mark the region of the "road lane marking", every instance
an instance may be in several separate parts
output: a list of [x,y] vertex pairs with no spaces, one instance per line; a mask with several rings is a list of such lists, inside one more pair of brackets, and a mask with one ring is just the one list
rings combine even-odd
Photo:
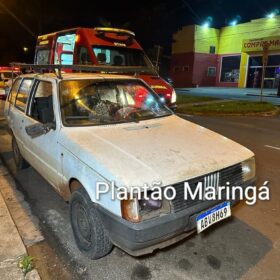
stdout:
[[269,145],[265,145],[265,147],[278,150],[280,151],[280,147],[271,146]]

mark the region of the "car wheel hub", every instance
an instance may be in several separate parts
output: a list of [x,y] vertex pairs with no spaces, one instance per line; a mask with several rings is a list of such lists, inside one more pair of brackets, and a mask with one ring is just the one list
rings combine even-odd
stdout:
[[88,242],[90,242],[91,233],[90,226],[90,225],[86,211],[83,206],[79,203],[76,206],[76,219],[79,231],[81,236]]

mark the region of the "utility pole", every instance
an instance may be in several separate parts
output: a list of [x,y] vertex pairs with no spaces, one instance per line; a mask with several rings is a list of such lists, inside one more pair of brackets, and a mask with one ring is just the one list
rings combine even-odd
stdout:
[[159,70],[159,64],[160,56],[162,48],[160,45],[155,45],[156,51],[156,61],[155,65],[158,72]]
[[269,45],[267,41],[265,41],[263,45],[263,52],[262,63],[263,61],[262,70],[261,85],[260,102],[264,101],[263,100],[263,91],[264,85],[265,73],[268,60],[268,55]]

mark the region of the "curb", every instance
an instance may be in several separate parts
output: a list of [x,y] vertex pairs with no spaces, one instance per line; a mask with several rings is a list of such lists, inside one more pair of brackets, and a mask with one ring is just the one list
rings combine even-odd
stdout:
[[[9,208],[8,201],[4,198],[7,194],[7,190],[14,192],[15,190],[14,186],[15,184],[13,179],[10,175],[8,171],[4,166],[0,159],[0,224],[1,224],[0,231],[0,276],[1,280],[18,280],[39,280],[41,279],[37,270],[35,269],[28,273],[24,276],[23,272],[18,268],[18,262],[21,257],[28,254],[27,249],[21,236],[18,227],[17,227],[12,213]],[[13,203],[17,203],[20,207],[20,201],[13,201]]]
[[274,109],[276,110],[266,112],[254,113],[232,113],[228,114],[224,113],[187,113],[175,113],[179,116],[200,116],[219,116],[224,117],[229,116],[227,117],[236,116],[242,116],[261,117],[274,117],[280,114],[280,110],[278,109]]

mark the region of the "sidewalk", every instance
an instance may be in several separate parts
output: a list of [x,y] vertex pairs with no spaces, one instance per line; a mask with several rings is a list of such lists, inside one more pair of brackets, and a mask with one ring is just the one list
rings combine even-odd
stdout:
[[[188,95],[212,97],[231,100],[260,101],[260,89],[252,88],[233,88],[227,87],[229,88],[217,87],[199,87],[197,88],[176,88],[176,92],[180,94],[184,94]],[[263,100],[267,102],[271,103],[275,105],[280,105],[280,98],[276,96],[277,89],[264,89],[263,94]]]
[[[15,280],[30,279],[36,280],[40,279],[38,272],[35,270],[29,273],[24,277],[23,273],[18,267],[18,261],[22,256],[27,255],[27,251],[23,242],[16,226],[11,216],[2,194],[0,190],[0,280]],[[4,184],[7,185],[8,180],[5,178],[10,176],[0,161],[0,184],[2,188]]]

